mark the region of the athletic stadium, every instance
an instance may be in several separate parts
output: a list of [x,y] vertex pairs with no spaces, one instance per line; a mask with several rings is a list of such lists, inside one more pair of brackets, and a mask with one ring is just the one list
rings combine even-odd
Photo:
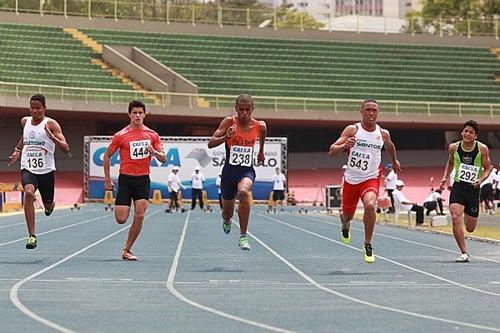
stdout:
[[[283,26],[285,14],[279,8],[266,13],[261,9],[224,7],[211,1],[196,4],[143,2],[53,0],[49,1],[0,0],[0,161],[0,332],[465,332],[500,331],[500,200],[493,200],[491,209],[481,209],[477,230],[464,234],[471,253],[471,263],[454,263],[458,253],[448,209],[449,189],[443,190],[444,215],[431,213],[417,226],[414,213],[388,211],[385,188],[381,185],[373,244],[378,262],[368,266],[363,260],[363,207],[361,202],[351,225],[352,243],[340,242],[340,191],[347,154],[330,157],[328,151],[346,126],[360,121],[362,101],[375,98],[380,108],[377,124],[390,131],[402,169],[397,177],[405,182],[404,195],[420,204],[441,183],[450,143],[460,140],[463,124],[471,118],[480,124],[479,140],[488,146],[493,171],[500,170],[500,12],[490,21],[409,18],[399,32],[387,31],[387,22],[373,31],[360,30],[360,18],[354,19],[353,31],[339,30],[329,21],[320,28],[308,26],[304,15],[294,26]],[[126,108],[133,99],[146,103],[145,124],[161,136],[167,162],[152,159],[150,201],[142,232],[133,250],[141,259],[130,263],[119,258],[123,240],[131,224],[116,224],[113,211],[114,192],[104,190],[103,155],[114,134],[130,122]],[[266,163],[257,166],[248,233],[253,250],[240,251],[237,238],[238,218],[234,218],[233,233],[222,232],[216,180],[225,162],[224,146],[209,150],[206,144],[223,118],[234,114],[235,99],[241,94],[252,95],[255,107],[252,116],[267,123]],[[29,115],[30,97],[42,93],[47,99],[47,116],[59,121],[72,154],[56,153],[55,192],[56,210],[47,218],[40,207],[36,211],[38,249],[25,250],[26,232],[19,162],[8,167],[9,159],[22,134],[20,119]],[[203,200],[208,209],[166,214],[167,178],[174,166],[180,167],[179,176],[185,188],[181,192],[186,209],[191,203],[191,176],[197,166],[205,176]],[[278,167],[286,177],[286,205],[283,211],[271,212],[274,169]],[[116,181],[120,160],[116,154],[111,159],[112,178]],[[382,150],[381,172],[386,175],[389,155]]]

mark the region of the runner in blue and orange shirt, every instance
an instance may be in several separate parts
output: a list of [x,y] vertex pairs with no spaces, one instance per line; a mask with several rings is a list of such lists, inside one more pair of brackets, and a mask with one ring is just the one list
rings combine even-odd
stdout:
[[209,149],[218,146],[224,143],[226,151],[226,160],[222,171],[221,186],[223,230],[227,235],[231,228],[231,221],[234,211],[236,197],[239,201],[238,214],[240,226],[240,232],[239,245],[242,250],[250,250],[247,234],[250,210],[250,194],[256,177],[254,167],[254,148],[258,139],[259,149],[256,160],[259,165],[264,163],[264,145],[267,132],[266,122],[255,119],[251,117],[254,107],[253,99],[250,95],[242,94],[236,98],[235,106],[236,116],[224,118],[208,143]]
[[158,134],[144,125],[144,119],[146,115],[146,106],[140,101],[131,101],[128,107],[128,113],[131,120],[130,124],[115,134],[103,158],[103,162],[106,190],[113,190],[114,186],[110,174],[110,159],[117,149],[120,155],[120,168],[118,180],[118,190],[115,202],[115,216],[117,223],[122,224],[128,220],[132,199],[134,203],[134,219],[130,228],[127,241],[122,253],[122,260],[137,260],[136,256],[132,254],[131,249],[142,228],[142,223],[149,203],[150,185],[150,163],[153,156],[163,163],[167,160]]

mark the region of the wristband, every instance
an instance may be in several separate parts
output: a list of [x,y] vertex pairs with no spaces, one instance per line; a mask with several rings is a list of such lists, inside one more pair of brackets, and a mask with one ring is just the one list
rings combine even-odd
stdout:
[[23,150],[21,149],[16,146],[14,149],[14,151],[19,152],[21,152]]

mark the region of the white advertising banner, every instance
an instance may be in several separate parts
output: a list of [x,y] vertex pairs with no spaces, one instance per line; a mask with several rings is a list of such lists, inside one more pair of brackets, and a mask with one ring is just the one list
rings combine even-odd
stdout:
[[[157,189],[161,190],[163,198],[167,198],[167,178],[173,166],[180,166],[179,176],[185,188],[183,192],[183,198],[191,198],[191,176],[194,172],[195,167],[200,167],[200,171],[205,177],[204,188],[207,192],[210,199],[216,199],[218,194],[215,181],[225,162],[226,153],[224,144],[209,150],[207,146],[209,137],[161,137],[168,160],[163,164],[154,158],[151,161],[151,191]],[[265,146],[265,163],[259,166],[255,165],[256,177],[253,193],[255,199],[262,200],[267,199],[272,188],[272,177],[275,173],[275,168],[278,167],[286,173],[285,159],[286,151],[286,138],[267,138]],[[104,182],[103,155],[111,141],[111,137],[98,137],[98,140],[94,140],[90,137],[86,137],[89,161],[85,161],[88,166],[87,170],[89,179],[87,193],[89,199],[101,199],[104,195]],[[120,160],[118,152],[113,155],[110,162],[112,179],[116,182],[118,177]],[[257,161],[258,143],[254,150],[254,160]]]

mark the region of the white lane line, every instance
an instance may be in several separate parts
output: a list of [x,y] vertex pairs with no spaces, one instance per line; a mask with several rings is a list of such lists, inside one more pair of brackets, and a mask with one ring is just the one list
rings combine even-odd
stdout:
[[[18,294],[20,288],[26,283],[46,272],[60,265],[78,255],[90,249],[116,235],[130,228],[130,224],[91,244],[45,268],[34,273],[19,281],[10,289],[9,296],[12,303],[23,313],[30,318],[43,324],[57,331],[65,333],[75,333],[75,331],[58,324],[43,317],[37,314],[32,311],[20,301]],[[145,219],[159,212],[161,210],[158,210],[150,214],[146,215]]]
[[[36,235],[39,236],[43,235],[62,230],[66,229],[85,224],[96,221],[97,220],[105,218],[109,218],[109,216],[102,216],[98,217],[82,221],[74,224],[66,225],[66,226],[39,233]],[[26,237],[24,237],[18,239],[2,243],[0,243],[0,247],[22,241],[26,241]]]
[[294,333],[292,331],[269,325],[247,319],[224,312],[201,304],[194,301],[185,296],[177,290],[175,289],[174,284],[175,277],[177,270],[182,249],[185,240],[186,232],[191,212],[190,210],[187,215],[181,235],[173,261],[166,283],[167,289],[178,299],[192,306],[222,317],[253,326],[275,332],[288,333]]
[[[388,235],[379,233],[374,231],[374,235],[380,236],[386,238],[392,239],[412,244],[439,250],[455,254],[459,252],[457,251],[444,248],[428,244],[410,240],[393,236]],[[324,221],[322,217],[309,217],[303,216],[312,221],[314,221],[329,225],[332,225],[340,227],[340,224]],[[492,259],[485,257],[473,255],[473,259],[479,259],[500,264],[500,261]],[[352,227],[352,230],[363,232],[365,230],[353,227]]]
[[[421,270],[404,264],[388,258],[376,254],[376,257],[399,266],[413,271],[442,281],[451,284],[455,285],[462,288],[474,291],[480,293],[500,297],[500,294],[476,288],[453,281],[426,271]],[[318,237],[334,243],[348,247],[355,250],[359,252],[363,252],[362,250],[357,248],[350,245],[343,244],[343,243],[314,232],[290,224],[274,218],[261,215],[261,216],[287,226]]]
[[[52,220],[69,216],[82,215],[88,212],[96,211],[95,208],[94,210],[90,210],[74,213],[70,214],[60,215],[50,217],[40,218],[35,221],[39,222],[52,221]],[[0,229],[2,229],[20,225],[26,225],[26,222],[20,222],[22,223],[18,223],[2,225],[1,224]],[[24,215],[18,215],[21,216],[24,218]]]
[[[500,332],[500,328],[493,327],[458,321],[408,311],[390,307],[362,300],[325,287],[302,271],[280,255],[257,237],[251,233],[247,233],[265,248],[284,263],[301,277],[319,289],[350,301],[368,306],[379,309],[397,313],[430,320],[436,321],[467,327],[491,331]],[[359,251],[358,249],[315,233],[289,224],[276,219],[259,214],[261,216],[266,218],[313,235],[326,240],[344,245]],[[406,266],[396,262],[377,256],[378,258],[392,262],[399,265]],[[440,280],[447,281],[445,279],[438,277]],[[430,273],[422,272],[426,275]],[[415,270],[414,268],[408,267],[410,269]],[[449,282],[456,284],[452,281]]]

